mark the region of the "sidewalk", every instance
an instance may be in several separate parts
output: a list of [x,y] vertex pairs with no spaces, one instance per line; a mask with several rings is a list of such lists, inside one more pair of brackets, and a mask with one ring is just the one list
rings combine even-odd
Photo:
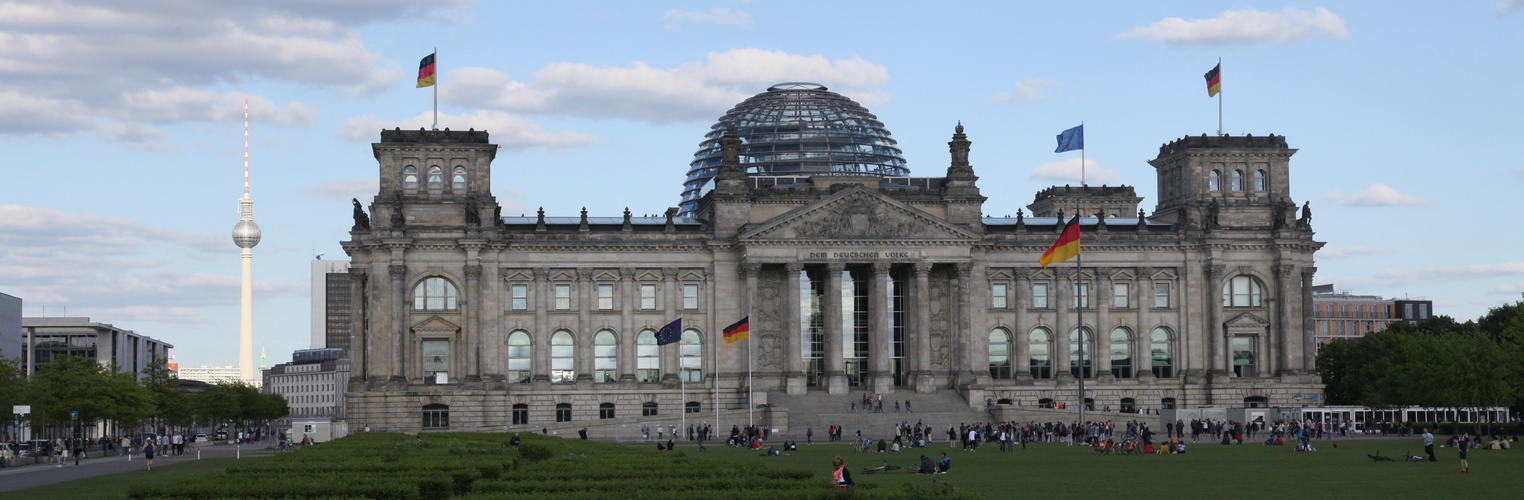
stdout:
[[[0,469],[0,492],[11,491],[47,485],[110,474],[146,469],[145,459],[139,454],[132,457],[116,456],[80,460],[77,467],[72,459],[61,468],[53,464],[43,464]],[[200,450],[200,459],[229,458],[237,456],[241,451],[234,445],[203,446]],[[169,457],[155,455],[154,464],[156,469],[196,460],[198,454],[188,449],[185,455]],[[271,441],[242,446],[242,456],[248,458],[253,452],[257,456],[267,456]]]

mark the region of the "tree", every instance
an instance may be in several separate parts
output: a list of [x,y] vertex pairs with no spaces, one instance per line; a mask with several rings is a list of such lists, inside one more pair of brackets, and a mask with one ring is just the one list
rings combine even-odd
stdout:
[[167,359],[158,359],[143,369],[142,386],[149,392],[153,410],[150,416],[159,423],[180,427],[189,426],[192,420],[188,407],[188,401],[185,391],[180,386],[180,381],[167,366]]
[[107,420],[132,421],[146,414],[146,398],[130,374],[117,374],[113,367],[103,365],[93,358],[72,356],[61,356],[38,368],[27,387],[26,398],[33,404],[32,423],[46,425],[72,425],[71,412],[77,411],[79,423]]
[[[7,359],[0,355],[0,408],[10,408],[14,405],[25,404],[23,397],[27,391],[26,386],[28,382],[18,360]],[[14,428],[9,422],[5,422],[3,433],[6,441],[16,438],[10,435]]]

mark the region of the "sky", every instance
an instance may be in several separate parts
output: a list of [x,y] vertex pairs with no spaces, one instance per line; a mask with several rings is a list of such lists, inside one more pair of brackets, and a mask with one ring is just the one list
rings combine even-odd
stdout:
[[1318,281],[1360,294],[1433,299],[1436,313],[1468,320],[1524,295],[1524,216],[1518,192],[1524,185],[1524,0],[1281,3],[1271,2],[750,2],[473,2],[465,0],[77,1],[0,1],[0,291],[24,299],[24,316],[85,316],[170,342],[181,366],[236,364],[240,263],[230,235],[242,189],[243,101],[249,100],[251,193],[263,240],[255,250],[255,344],[275,365],[310,343],[310,259],[342,258],[353,199],[374,197],[378,167],[369,150],[382,128],[430,126],[435,88],[415,89],[417,62],[437,47],[439,127],[487,129],[501,150],[494,163],[493,190],[506,214],[577,215],[657,214],[679,203],[683,176],[708,127],[731,106],[777,82],[818,82],[869,107],[894,135],[914,176],[944,176],[953,127],[965,125],[988,215],[1015,215],[1042,187],[1080,183],[1076,154],[1053,154],[1056,133],[1085,122],[1088,182],[1134,185],[1150,212],[1156,200],[1151,160],[1166,141],[1217,131],[1219,101],[1208,97],[1203,75],[1221,60],[1223,127],[1228,134],[1285,135],[1292,148],[1292,197],[1315,211]]

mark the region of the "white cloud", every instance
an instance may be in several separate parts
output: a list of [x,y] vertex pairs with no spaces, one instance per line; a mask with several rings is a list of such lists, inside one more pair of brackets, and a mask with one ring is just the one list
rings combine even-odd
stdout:
[[1524,293],[1524,281],[1520,281],[1518,282],[1503,283],[1495,286],[1488,290],[1489,293],[1500,294],[1515,294]]
[[1050,96],[1061,95],[1062,91],[1059,82],[1050,80],[1037,79],[1016,80],[1013,92],[1001,92],[984,99],[989,103],[1001,105],[1009,104],[1014,98],[1024,102],[1030,102]]
[[237,85],[251,81],[274,81],[367,94],[378,92],[405,79],[401,64],[383,60],[361,42],[355,30],[365,24],[400,19],[436,19],[455,11],[464,1],[377,0],[358,3],[352,0],[241,2],[155,2],[15,0],[0,3],[0,101],[0,134],[80,132],[99,128],[103,137],[141,142],[150,129],[137,124],[227,120],[244,97],[250,97],[256,118],[284,127],[307,127],[316,122],[317,114],[308,104],[288,103],[283,109],[263,97],[231,92],[218,95],[198,88],[210,85]]
[[1288,44],[1312,37],[1345,38],[1350,36],[1342,18],[1319,6],[1310,12],[1288,7],[1279,13],[1258,11],[1253,8],[1224,12],[1214,18],[1189,20],[1171,16],[1145,27],[1139,27],[1118,36],[1126,38],[1143,38],[1172,45],[1217,45],[1239,43],[1273,43]]
[[1509,14],[1513,12],[1524,11],[1524,0],[1507,0],[1499,4],[1500,16]]
[[1400,193],[1393,188],[1384,184],[1374,184],[1367,188],[1352,194],[1346,195],[1340,191],[1333,191],[1324,198],[1342,205],[1360,207],[1400,206],[1423,207],[1433,206],[1432,204],[1416,196]]
[[[48,208],[0,204],[0,267],[0,281],[26,298],[28,307],[51,306],[69,307],[72,314],[95,316],[105,322],[132,319],[179,322],[200,322],[193,308],[210,305],[236,305],[240,278],[233,274],[212,274],[175,269],[185,259],[204,261],[236,249],[226,235],[193,234],[165,229],[114,217],[64,212]],[[281,281],[256,281],[255,288],[263,293],[282,295],[298,292],[299,287]]]
[[1524,275],[1524,261],[1495,264],[1484,264],[1464,266],[1440,266],[1417,269],[1388,269],[1377,272],[1370,279],[1364,280],[1366,284],[1378,286],[1390,286],[1426,283],[1498,278],[1519,275]]
[[743,11],[734,11],[724,8],[715,8],[707,12],[672,10],[665,13],[661,19],[665,21],[679,21],[708,23],[746,27],[751,26],[751,15]]
[[819,55],[807,56],[751,48],[709,53],[705,61],[686,63],[673,68],[658,68],[640,61],[621,68],[578,63],[551,63],[535,73],[532,81],[524,82],[511,79],[507,74],[489,68],[469,67],[450,71],[442,81],[446,103],[471,108],[484,108],[515,112],[630,119],[660,124],[678,121],[712,121],[730,107],[776,83],[792,81],[816,81],[871,108],[888,102],[888,95],[875,89],[888,81],[887,68],[860,58],[829,60]]
[[[506,149],[517,150],[535,147],[560,148],[586,145],[597,141],[595,136],[570,131],[550,132],[529,120],[502,112],[480,110],[472,113],[459,115],[440,113],[440,128],[486,130],[491,134],[492,142]],[[433,122],[433,112],[426,111],[414,117],[399,121],[383,120],[371,115],[364,115],[347,119],[340,123],[335,135],[342,138],[359,141],[379,141],[379,130],[396,128],[413,129],[429,127]]]
[[1316,258],[1335,259],[1386,254],[1392,253],[1392,250],[1377,249],[1360,246],[1348,246],[1344,247],[1325,247],[1317,251]]
[[[1081,181],[1082,174],[1081,158],[1071,158],[1041,165],[1034,169],[1029,176],[1029,179],[1059,181],[1071,181],[1077,184]],[[1114,183],[1120,178],[1120,172],[1106,168],[1094,160],[1086,159],[1083,165],[1083,174],[1084,182],[1089,185],[1102,185]]]
[[[318,184],[309,189],[309,194],[325,198],[330,198],[339,200],[362,199],[367,199],[377,194],[379,190],[378,178],[368,177],[366,178],[348,179],[329,181]],[[376,140],[379,137],[371,137]]]
[[[1521,168],[1517,168],[1513,169],[1513,172],[1522,175],[1524,175],[1524,167],[1519,167]],[[1524,0],[1519,1],[1524,2]]]

